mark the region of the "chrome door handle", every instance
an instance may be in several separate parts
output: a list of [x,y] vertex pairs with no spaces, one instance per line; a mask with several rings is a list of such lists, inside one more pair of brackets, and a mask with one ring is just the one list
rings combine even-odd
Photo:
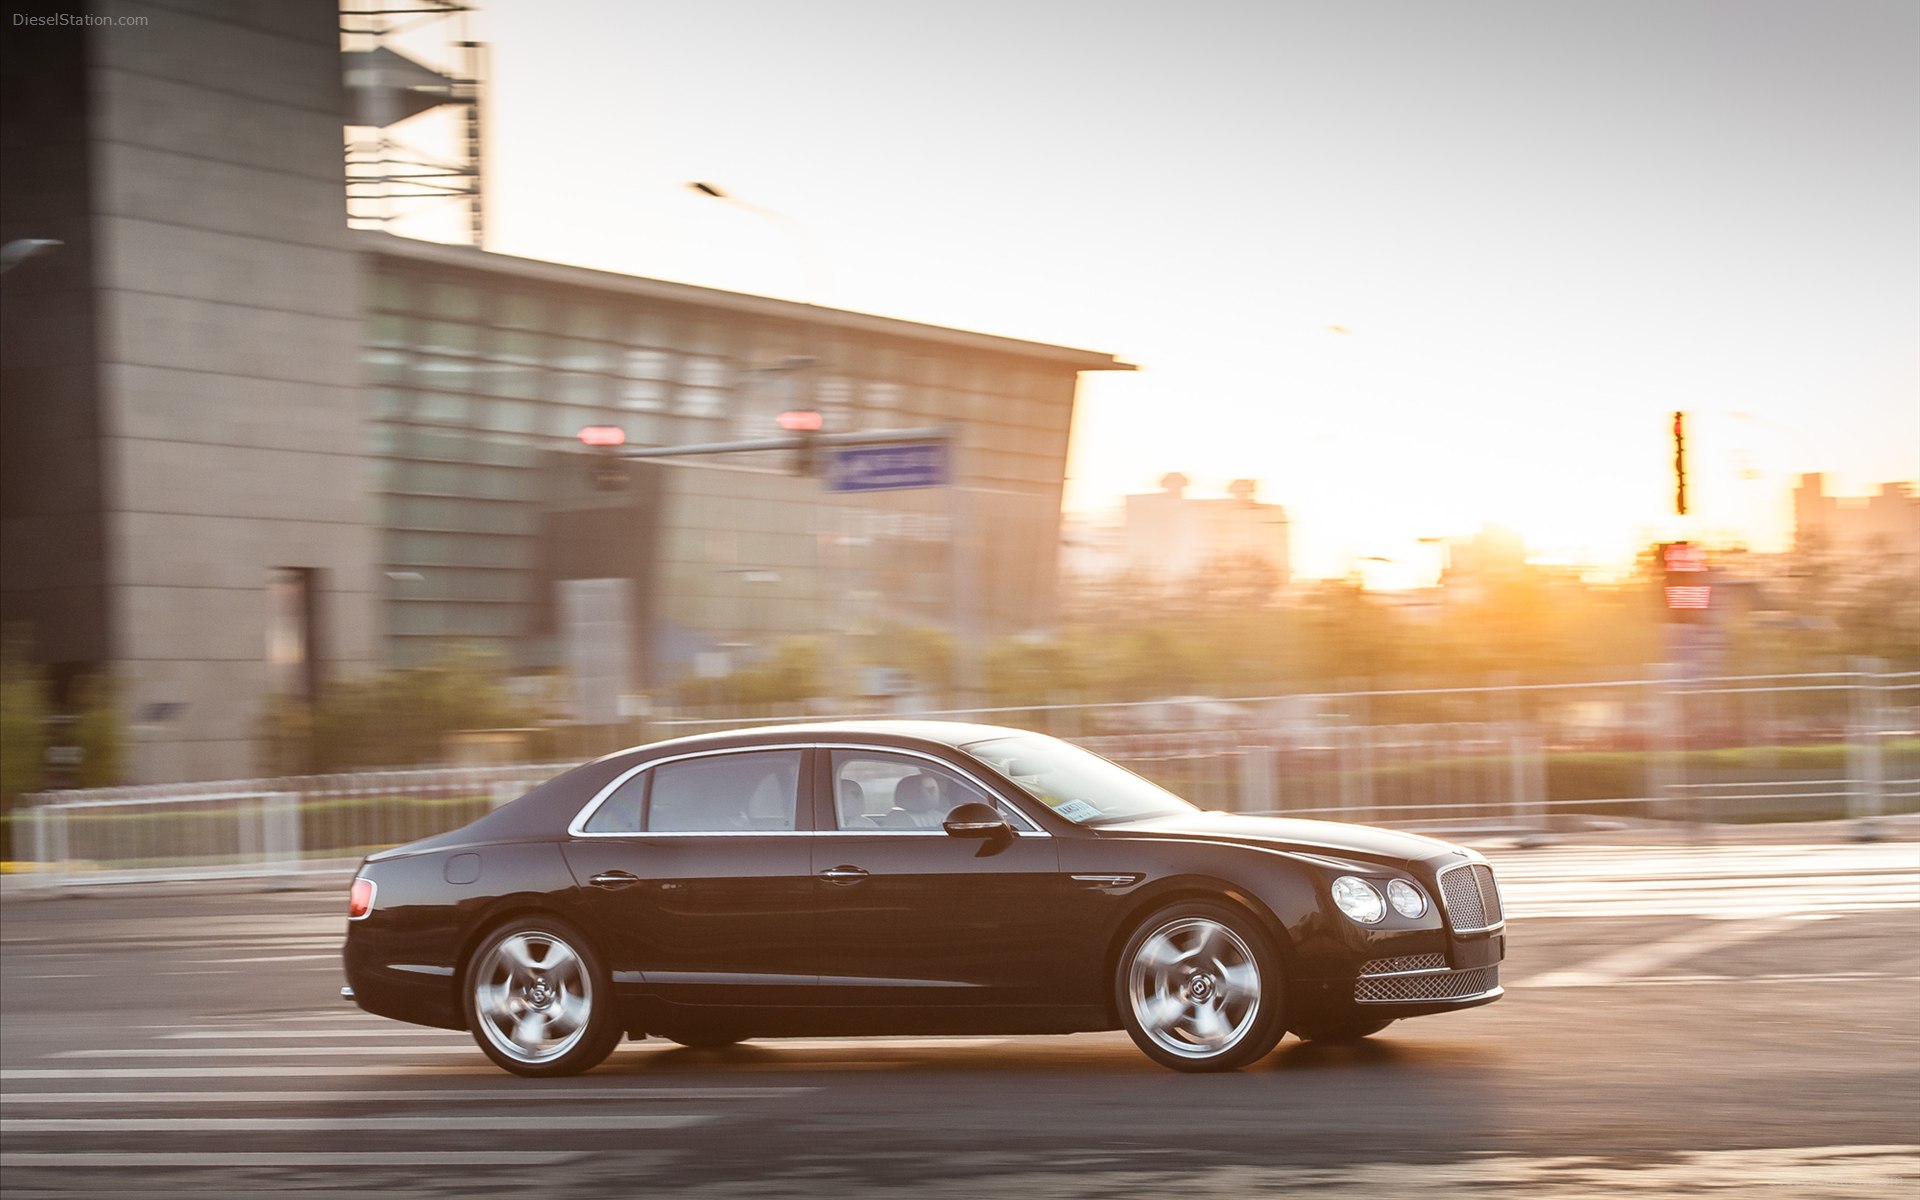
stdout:
[[849,866],[841,866],[821,871],[821,877],[832,883],[843,885],[855,883],[869,876],[869,872],[860,868]]
[[590,881],[596,887],[615,889],[626,887],[640,882],[639,877],[622,869],[595,874]]

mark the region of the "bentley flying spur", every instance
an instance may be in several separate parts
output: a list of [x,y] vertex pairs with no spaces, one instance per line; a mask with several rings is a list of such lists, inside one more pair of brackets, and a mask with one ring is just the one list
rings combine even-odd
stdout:
[[616,753],[565,772],[462,828],[369,856],[351,885],[343,993],[372,1014],[471,1033],[482,1052],[505,1070],[530,1077],[574,1074],[601,1063],[623,1038],[661,1037],[693,1047],[798,1035],[1033,1034],[1123,1029],[1153,1061],[1185,1072],[1236,1069],[1267,1055],[1287,1032],[1311,1041],[1365,1038],[1394,1021],[1496,1001],[1506,928],[1492,869],[1473,851],[1421,836],[1358,825],[1206,812],[1110,761],[1062,740],[1009,728],[933,721],[873,721],[758,728],[665,741]]

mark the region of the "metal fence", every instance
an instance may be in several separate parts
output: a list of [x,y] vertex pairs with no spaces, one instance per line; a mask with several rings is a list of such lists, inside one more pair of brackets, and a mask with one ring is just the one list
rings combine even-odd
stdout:
[[48,886],[220,878],[298,879],[301,875],[349,871],[364,854],[461,826],[575,764],[565,763],[378,772],[41,793],[12,818],[13,862]]
[[[1844,673],[1687,679],[1667,674],[1574,684],[1389,689],[1223,699],[1191,697],[1149,702],[939,711],[911,715],[1030,728],[1075,740],[1209,809],[1359,821],[1438,832],[1485,830],[1540,832],[1646,820],[1706,823],[1854,818],[1864,830],[1885,814],[1920,811],[1920,674],[1863,669]],[[222,877],[287,878],[348,870],[367,852],[459,826],[572,765],[563,763],[352,774],[40,794],[12,819],[15,862],[54,885]],[[768,715],[656,720],[638,736],[651,739],[773,720],[807,722],[825,717]]]

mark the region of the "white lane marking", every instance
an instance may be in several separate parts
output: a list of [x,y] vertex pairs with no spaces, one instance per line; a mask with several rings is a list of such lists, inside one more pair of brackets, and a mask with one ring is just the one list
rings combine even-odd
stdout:
[[112,1168],[339,1167],[504,1166],[557,1164],[584,1157],[581,1151],[517,1151],[509,1153],[460,1151],[370,1152],[34,1152],[8,1153],[9,1167]]
[[218,1030],[196,1029],[158,1034],[160,1040],[228,1040],[251,1039],[281,1040],[309,1038],[328,1039],[370,1037],[414,1037],[437,1034],[466,1040],[471,1036],[464,1031],[444,1030],[419,1026],[398,1026],[389,1028],[315,1029],[250,1029]]
[[303,954],[205,959],[191,959],[186,961],[192,963],[217,965],[304,961],[322,961],[339,962],[341,958],[340,953]]
[[1777,917],[1770,919],[1720,923],[1646,945],[1631,946],[1591,961],[1584,966],[1553,971],[1533,978],[1514,980],[1514,986],[1536,988],[1601,986],[1630,977],[1643,976],[1666,965],[1715,950],[1772,935],[1789,927],[1786,920]]
[[142,1047],[123,1049],[92,1048],[59,1052],[42,1057],[57,1059],[69,1059],[189,1057],[204,1059],[231,1057],[309,1057],[435,1055],[472,1053],[476,1050],[470,1043],[456,1045],[440,1044],[409,1046],[322,1046],[230,1047],[226,1046],[164,1047]]
[[411,1068],[404,1065],[370,1067],[366,1065],[334,1066],[300,1064],[264,1066],[234,1065],[215,1067],[97,1068],[34,1068],[0,1069],[0,1082],[40,1080],[111,1079],[133,1079],[351,1077],[359,1079],[402,1078],[428,1078],[446,1076],[498,1076],[503,1073],[500,1068],[490,1065],[430,1065]]
[[[139,1047],[122,1049],[90,1048],[58,1052],[42,1057],[56,1059],[199,1058],[390,1056],[468,1054],[476,1052],[464,1034],[458,1044],[282,1046],[257,1047],[237,1046]],[[967,1047],[987,1047],[1002,1044],[1006,1038],[974,1037],[874,1038],[834,1038],[754,1039],[750,1045],[764,1049],[868,1051],[873,1050],[910,1050]],[[641,1045],[629,1044],[622,1049],[644,1053],[667,1053],[680,1049],[665,1043]],[[423,1030],[409,1029],[400,1032],[418,1034]]]
[[624,1131],[680,1129],[714,1120],[712,1115],[633,1114],[616,1116],[484,1116],[474,1115],[425,1117],[394,1115],[359,1117],[258,1118],[0,1118],[0,1134],[143,1132],[174,1133],[244,1132],[262,1133],[285,1132],[312,1133],[409,1131],[420,1132]]
[[343,1089],[277,1090],[110,1092],[15,1092],[0,1094],[0,1104],[135,1106],[146,1105],[246,1103],[377,1102],[546,1102],[567,1100],[672,1102],[769,1099],[821,1091],[814,1086],[531,1088],[509,1085],[494,1089],[456,1088],[392,1090]]
[[1870,975],[1866,976],[1842,974],[1823,975],[1811,974],[1801,975],[1777,974],[1752,976],[1660,976],[1614,980],[1608,983],[1607,987],[1653,986],[1692,986],[1718,984],[1729,984],[1744,987],[1766,984],[1795,983],[1838,983],[1857,984],[1871,980],[1882,980],[1890,982],[1920,982],[1920,976]]
[[[1002,1044],[1007,1038],[979,1037],[930,1037],[921,1038],[909,1037],[896,1038],[862,1037],[828,1038],[775,1038],[753,1039],[746,1045],[755,1048],[813,1050],[874,1050],[984,1047]],[[680,1049],[670,1044],[654,1048],[667,1052]]]

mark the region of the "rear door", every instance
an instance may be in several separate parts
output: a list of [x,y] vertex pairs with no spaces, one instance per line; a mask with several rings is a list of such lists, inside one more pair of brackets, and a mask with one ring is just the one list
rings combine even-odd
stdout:
[[814,936],[808,760],[812,752],[802,747],[752,747],[660,759],[617,780],[576,819],[565,854],[610,954],[617,983],[642,985],[663,999],[692,1004],[788,1004],[813,1002],[818,972],[808,951]]

